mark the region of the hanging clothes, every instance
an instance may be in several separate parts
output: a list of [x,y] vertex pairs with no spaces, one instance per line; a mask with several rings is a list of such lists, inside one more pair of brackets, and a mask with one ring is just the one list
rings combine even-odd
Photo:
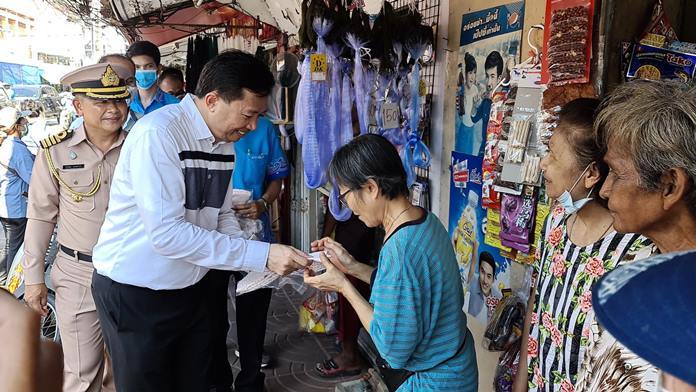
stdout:
[[189,38],[187,52],[186,81],[186,91],[189,93],[194,93],[197,85],[198,79],[203,68],[207,62],[218,54],[218,48],[217,39],[209,36],[203,37],[197,36],[194,38]]

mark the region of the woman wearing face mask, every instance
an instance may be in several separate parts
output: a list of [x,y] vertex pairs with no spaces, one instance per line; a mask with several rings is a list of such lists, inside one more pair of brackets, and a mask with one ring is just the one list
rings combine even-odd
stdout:
[[541,162],[548,196],[555,201],[552,212],[546,220],[537,255],[535,291],[531,297],[523,337],[519,368],[513,388],[517,391],[573,391],[588,345],[593,344],[590,330],[594,317],[591,299],[591,290],[596,281],[607,271],[613,269],[649,241],[635,234],[619,234],[614,230],[612,217],[598,193],[609,171],[602,159],[602,152],[593,135],[592,121],[599,102],[593,99],[577,99],[564,106],[559,115],[559,123],[549,143],[549,152]]
[[34,161],[34,157],[21,139],[28,131],[28,122],[23,113],[12,107],[6,107],[0,111],[0,129],[8,135],[0,147],[0,222],[3,228],[5,237],[4,246],[0,247],[0,283],[4,283],[17,250],[23,242],[26,225],[27,201],[28,189]]

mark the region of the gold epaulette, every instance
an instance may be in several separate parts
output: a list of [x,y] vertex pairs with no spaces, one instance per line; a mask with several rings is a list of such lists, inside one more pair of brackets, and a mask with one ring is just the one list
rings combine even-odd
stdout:
[[43,149],[48,149],[48,148],[57,144],[73,136],[73,130],[69,130],[67,131],[62,131],[54,135],[51,135],[41,140],[40,144]]

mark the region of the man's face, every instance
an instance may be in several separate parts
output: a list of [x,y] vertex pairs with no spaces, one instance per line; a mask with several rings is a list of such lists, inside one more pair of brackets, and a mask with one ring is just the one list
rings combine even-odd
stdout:
[[486,72],[486,85],[487,91],[491,91],[497,86],[500,81],[500,76],[497,71],[497,67],[493,67],[485,70]]
[[137,56],[133,56],[131,59],[135,65],[136,70],[158,70],[158,66],[155,62],[154,59],[149,56],[145,55],[139,55]]
[[91,130],[102,131],[108,133],[119,131],[125,121],[128,109],[128,106],[125,99],[113,100],[98,100],[79,95],[73,102],[75,108],[78,115],[83,116],[85,127]]
[[249,132],[255,130],[258,118],[262,114],[267,110],[267,104],[268,98],[265,96],[261,97],[245,89],[242,98],[228,103],[223,100],[217,93],[213,92],[206,96],[206,104],[208,111],[208,125],[217,141],[235,142],[239,140]]
[[174,96],[178,96],[182,94],[184,87],[184,83],[181,81],[172,77],[167,77],[159,84],[159,88],[165,92],[170,94]]
[[484,262],[480,262],[479,271],[479,282],[482,292],[485,296],[489,296],[491,293],[491,288],[494,280],[493,269],[489,264]]

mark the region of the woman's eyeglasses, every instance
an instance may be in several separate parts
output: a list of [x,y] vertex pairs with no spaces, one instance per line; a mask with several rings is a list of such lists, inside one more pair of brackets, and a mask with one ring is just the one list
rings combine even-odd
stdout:
[[342,208],[349,208],[347,203],[345,199],[345,196],[352,191],[354,190],[352,189],[348,189],[348,190],[341,194],[340,194],[338,198]]

